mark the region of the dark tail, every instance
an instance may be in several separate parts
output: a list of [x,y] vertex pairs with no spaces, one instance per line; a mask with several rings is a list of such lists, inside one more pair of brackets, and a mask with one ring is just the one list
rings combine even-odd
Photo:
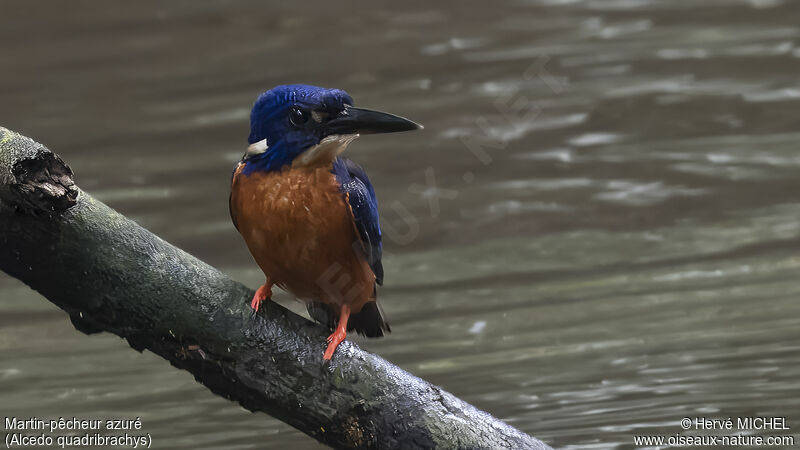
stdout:
[[[384,335],[384,331],[388,333],[391,331],[389,324],[385,322],[380,310],[375,300],[371,300],[364,305],[359,313],[351,314],[348,323],[348,331],[354,330],[359,334],[369,337],[380,337]],[[315,302],[307,304],[307,309],[311,317],[318,322],[332,329],[336,328],[339,316],[338,314],[332,307],[324,303]]]

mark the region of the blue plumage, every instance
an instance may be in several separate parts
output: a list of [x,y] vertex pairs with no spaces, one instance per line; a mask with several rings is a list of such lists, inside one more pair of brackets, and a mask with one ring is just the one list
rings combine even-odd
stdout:
[[[251,112],[251,131],[247,142],[251,145],[266,138],[268,150],[252,160],[246,169],[246,174],[255,170],[273,171],[280,169],[291,162],[295,157],[311,146],[318,144],[326,136],[324,127],[307,126],[318,124],[314,122],[309,124],[311,112],[323,113],[334,115],[343,110],[345,105],[352,105],[352,99],[345,91],[338,89],[329,89],[306,85],[297,84],[279,86],[261,94],[255,102]],[[305,123],[297,124],[292,122],[293,117],[289,113],[292,108],[309,113]]]
[[391,114],[354,107],[352,99],[345,91],[304,85],[286,85],[277,87],[260,95],[253,106],[248,150],[232,176],[230,204],[232,218],[266,277],[266,283],[255,292],[251,305],[256,311],[263,301],[271,296],[272,285],[277,285],[308,301],[307,306],[311,317],[337,330],[330,337],[323,358],[329,360],[348,330],[354,330],[367,336],[378,337],[390,330],[378,307],[375,286],[383,283],[382,244],[376,194],[364,170],[354,162],[337,156],[360,134],[384,133],[415,130],[422,127],[413,122]]
[[342,191],[347,196],[365,255],[379,285],[383,284],[383,268],[381,260],[382,254],[382,241],[378,213],[377,199],[373,188],[363,168],[348,159],[338,158],[334,161],[333,170]]
[[[244,175],[257,171],[278,171],[290,164],[298,156],[311,147],[319,144],[325,137],[337,134],[376,133],[411,130],[422,127],[408,120],[391,114],[351,107],[353,103],[352,97],[345,91],[299,84],[278,86],[261,94],[256,101],[251,112],[251,131],[247,142],[252,145],[264,140],[264,152],[245,156],[247,163],[243,170]],[[333,162],[332,171],[336,177],[342,192],[347,198],[350,204],[365,256],[376,277],[377,284],[383,283],[382,248],[376,194],[364,170],[353,162],[343,158],[336,158]]]

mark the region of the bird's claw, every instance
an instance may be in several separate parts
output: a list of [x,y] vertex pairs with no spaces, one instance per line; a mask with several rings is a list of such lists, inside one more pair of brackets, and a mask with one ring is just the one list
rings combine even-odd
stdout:
[[347,333],[342,329],[336,329],[327,339],[328,345],[324,354],[323,357],[324,360],[331,360],[336,349],[345,339]]
[[256,291],[251,302],[252,314],[253,319],[257,314],[258,310],[259,310],[262,303],[266,301],[271,299],[272,292],[271,289],[271,285],[266,284],[259,287]]

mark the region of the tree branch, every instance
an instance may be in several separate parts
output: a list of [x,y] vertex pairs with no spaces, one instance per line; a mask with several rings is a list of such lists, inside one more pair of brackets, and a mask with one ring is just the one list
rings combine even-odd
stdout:
[[247,409],[268,413],[326,444],[339,448],[483,448],[546,449],[550,447],[433,385],[348,342],[342,343],[329,365],[321,359],[328,330],[272,302],[265,303],[259,316],[252,317],[248,302],[254,292],[215,269],[162,240],[77,188],[72,179],[72,171],[59,157],[40,144],[0,126],[0,269],[28,284],[67,313],[78,330],[88,333],[107,331],[123,337],[138,351],[147,349],[168,360],[175,367],[186,370],[216,394],[240,403]]

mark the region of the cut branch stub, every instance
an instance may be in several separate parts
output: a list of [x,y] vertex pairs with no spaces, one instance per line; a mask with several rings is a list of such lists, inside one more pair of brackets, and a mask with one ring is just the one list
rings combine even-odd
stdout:
[[44,146],[26,137],[17,134],[5,128],[0,127],[0,201],[22,212],[35,215],[50,214],[64,210],[76,204],[79,191],[73,180],[73,172],[59,156],[51,152]]
[[43,145],[0,127],[0,269],[28,284],[69,314],[76,328],[87,333],[107,331],[125,338],[135,350],[149,350],[190,373],[214,393],[240,403],[245,408],[270,414],[325,444],[338,448],[468,448],[549,449],[546,444],[508,425],[431,384],[346,341],[328,363],[321,360],[328,329],[295,314],[275,302],[268,302],[261,313],[253,318],[249,304],[253,291],[159,238],[74,186],[69,168]]

